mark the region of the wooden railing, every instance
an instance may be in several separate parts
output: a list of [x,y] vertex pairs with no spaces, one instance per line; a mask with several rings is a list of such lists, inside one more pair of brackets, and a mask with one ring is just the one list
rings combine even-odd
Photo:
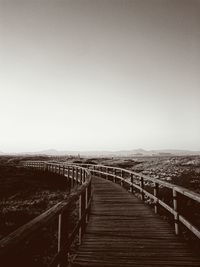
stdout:
[[[138,193],[139,191],[140,196],[143,201],[150,199],[153,201],[155,213],[158,213],[159,206],[163,207],[166,210],[173,215],[174,221],[174,228],[177,235],[180,233],[180,224],[182,224],[192,232],[196,237],[200,239],[200,230],[195,226],[186,218],[179,212],[179,208],[181,204],[178,200],[180,195],[188,198],[200,204],[200,195],[192,191],[165,181],[154,178],[149,177],[145,175],[128,170],[120,168],[100,165],[86,164],[80,164],[89,169],[93,175],[101,176],[101,177],[112,180],[114,182],[118,182],[122,186],[126,187],[129,191],[133,193],[135,189]],[[159,197],[159,188],[166,188],[170,189],[171,193],[172,206],[171,206]],[[153,189],[151,193],[144,188],[149,187]]]
[[[7,266],[14,266],[9,264],[10,260],[16,255],[18,250],[22,246],[32,237],[37,234],[38,231],[50,224],[57,218],[57,252],[48,266],[67,266],[68,260],[68,253],[72,244],[78,235],[79,243],[80,243],[88,220],[91,203],[91,176],[90,171],[83,167],[77,166],[66,166],[59,164],[40,162],[24,162],[24,167],[36,169],[43,171],[55,173],[66,177],[70,182],[72,187],[76,187],[70,194],[67,200],[62,201],[57,204],[28,223],[19,228],[0,241],[0,264],[2,267]],[[68,232],[70,209],[78,200],[78,220],[74,228],[70,233]],[[17,260],[14,264],[18,265]]]
[[[46,162],[24,162],[25,167],[58,174],[66,177],[66,178],[74,189],[70,194],[67,200],[62,201],[28,223],[24,225],[0,241],[0,262],[1,266],[12,266],[7,264],[12,256],[16,255],[18,250],[28,240],[44,227],[52,223],[53,220],[57,219],[57,227],[58,237],[57,252],[48,266],[67,266],[68,261],[68,252],[77,235],[80,243],[87,223],[89,218],[89,214],[91,203],[91,174],[105,178],[119,184],[127,189],[132,193],[140,194],[139,195],[144,202],[150,199],[154,206],[155,213],[159,213],[159,207],[162,207],[173,215],[175,232],[178,236],[180,232],[180,224],[182,224],[192,232],[196,237],[200,239],[200,232],[198,228],[180,213],[180,209],[179,196],[181,195],[200,204],[200,195],[182,187],[158,179],[152,178],[142,174],[120,168],[100,165],[87,164],[75,165],[69,165],[61,163],[58,164]],[[70,209],[78,200],[79,206],[79,217],[75,226],[69,234],[68,229]],[[172,205],[170,205],[163,200],[159,194],[162,188],[167,188],[171,191],[172,199]]]

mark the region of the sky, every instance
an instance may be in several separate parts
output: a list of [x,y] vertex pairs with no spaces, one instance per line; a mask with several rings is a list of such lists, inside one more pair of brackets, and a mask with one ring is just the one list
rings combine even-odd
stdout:
[[0,151],[9,152],[38,151],[52,148],[60,150],[116,150],[141,148],[146,149],[179,149],[200,150],[200,1],[192,0],[66,0],[0,0]]

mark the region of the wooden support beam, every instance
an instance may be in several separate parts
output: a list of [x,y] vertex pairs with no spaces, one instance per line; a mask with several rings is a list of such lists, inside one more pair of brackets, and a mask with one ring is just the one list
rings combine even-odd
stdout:
[[158,183],[154,183],[154,195],[156,198],[154,202],[154,210],[157,215],[158,211],[158,200],[157,202],[158,194],[158,190],[159,186],[158,188]]
[[[86,191],[84,191],[79,197],[79,221],[81,220],[86,208]],[[86,223],[86,216],[85,218],[81,225],[79,229],[79,244],[81,244],[82,237],[85,229]]]
[[[68,238],[69,234],[68,228],[68,224],[69,222],[67,221],[68,213],[66,212],[62,212],[64,213],[59,214],[58,219],[58,245],[57,252],[60,253],[60,252],[63,248],[65,243]],[[58,267],[66,267],[68,262],[68,254],[66,253],[62,258],[60,264],[58,264]]]
[[114,175],[113,179],[116,184],[116,182],[117,170],[115,169],[113,169],[114,173]]
[[123,170],[121,168],[121,175],[120,175],[122,179],[120,180],[120,184],[123,188]]
[[178,206],[178,198],[177,200],[178,195],[175,189],[173,189],[173,208],[175,212],[174,215],[174,222],[175,234],[178,235],[179,235],[179,221]]
[[140,181],[141,193],[141,198],[143,202],[145,198],[144,197],[144,190],[143,192],[144,186],[144,181],[143,177],[140,177]]
[[[82,215],[82,195],[80,195],[79,198],[79,221],[81,219]],[[81,244],[82,230],[80,226],[79,231],[79,246]]]
[[134,189],[133,183],[134,181],[133,177],[134,178],[133,174],[131,172],[130,177],[131,183],[130,188],[130,192],[133,193]]
[[80,182],[82,185],[83,181],[83,171],[81,167],[80,172]]
[[105,168],[106,176],[105,174],[106,177],[104,178],[108,179],[108,168],[107,167]]
[[75,171],[73,166],[72,169],[72,187],[74,187],[74,171]]
[[[88,205],[89,198],[88,189],[89,188],[86,188],[85,193],[85,209],[87,209]],[[89,220],[89,217],[87,213],[85,221],[86,225],[87,224]]]
[[65,166],[63,164],[63,174],[61,175],[65,176]]
[[86,179],[86,171],[84,169],[84,178],[83,180],[85,183]]

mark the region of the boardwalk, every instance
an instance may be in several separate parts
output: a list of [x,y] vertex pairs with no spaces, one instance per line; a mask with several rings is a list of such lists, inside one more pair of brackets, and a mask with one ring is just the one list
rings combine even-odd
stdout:
[[193,255],[187,245],[174,235],[172,227],[166,222],[162,220],[159,216],[154,214],[152,210],[141,201],[126,191],[118,185],[104,179],[93,177],[93,190],[94,194],[92,203],[90,219],[82,243],[74,260],[73,267],[84,266],[105,266],[125,267],[127,266],[140,267],[144,266],[149,267],[163,266],[167,267],[180,266],[200,266],[200,259]]

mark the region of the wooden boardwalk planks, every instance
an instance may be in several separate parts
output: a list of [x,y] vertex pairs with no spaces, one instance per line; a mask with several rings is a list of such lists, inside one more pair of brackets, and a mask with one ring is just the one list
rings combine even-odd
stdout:
[[175,236],[171,227],[168,223],[164,221],[158,216],[154,214],[152,210],[141,201],[127,192],[118,185],[101,178],[93,177],[93,190],[94,194],[92,203],[90,219],[82,243],[79,248],[78,252],[73,262],[73,267],[88,266],[98,267],[103,266],[127,267],[129,266],[138,267],[156,267],[160,266],[169,267],[200,266],[200,259],[192,253],[185,243]]

